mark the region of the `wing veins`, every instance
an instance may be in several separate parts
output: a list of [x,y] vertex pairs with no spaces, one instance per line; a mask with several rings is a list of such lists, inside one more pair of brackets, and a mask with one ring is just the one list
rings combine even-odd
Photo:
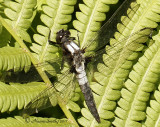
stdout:
[[[52,103],[50,99],[57,96],[57,93],[60,94],[60,95],[64,93],[65,95],[65,90],[66,92],[65,87],[66,89],[68,85],[72,82],[74,81],[72,80],[70,80],[69,83],[65,84],[64,83],[64,88],[63,87],[62,92],[60,91],[55,91],[56,87],[59,87],[57,86],[60,82],[62,85],[61,79],[62,81],[65,77],[65,76],[69,74],[70,70],[68,68],[62,75],[60,79],[58,80],[60,81],[55,82],[55,83],[52,87],[48,87],[44,90],[42,91],[34,98],[27,104],[22,113],[22,115],[26,114],[30,115],[36,113],[36,112],[41,110],[52,106]],[[38,105],[38,104],[43,104],[39,106]],[[54,91],[55,93],[55,94],[53,93]]]
[[[121,21],[120,17],[126,13],[128,8],[130,7],[130,5],[134,0],[128,1],[130,0],[125,0],[121,5],[115,12],[111,17],[101,28],[98,32],[98,34],[96,33],[97,34],[93,40],[92,38],[92,42],[91,40],[89,44],[88,42],[88,46],[87,44],[84,49],[88,48],[92,45],[94,44],[92,43],[97,43],[97,39],[99,43],[100,42],[104,43],[100,48],[99,46],[97,50],[97,48],[93,50],[88,50],[90,51],[94,51],[94,50],[96,51],[100,49],[109,43],[110,38],[113,37],[113,36],[117,29],[116,25],[118,24],[116,23],[123,23],[123,22],[127,17],[128,19],[128,15],[132,12],[135,12],[134,8],[136,8],[137,11],[139,7],[139,4],[136,4],[134,7],[130,8],[130,10],[124,19]],[[103,37],[107,32],[107,36],[106,36],[102,38]],[[100,36],[101,38],[99,38]],[[115,20],[116,19],[118,20]],[[108,31],[109,30],[111,31]]]
[[[100,55],[105,54],[105,52],[109,52],[113,50],[113,48],[117,47],[122,45],[122,43],[120,43],[130,39],[132,37],[138,33],[147,29],[151,30],[151,32],[150,32],[151,34],[153,29],[151,28],[146,28],[148,27],[141,29],[124,38],[119,41],[118,41],[114,43],[109,47],[108,48],[106,51],[104,50],[100,50],[95,53],[95,55],[92,55],[92,54],[85,56],[88,57],[93,57],[92,63],[93,62],[95,62],[100,60],[101,59],[103,58],[99,57],[97,56],[102,56]],[[134,43],[137,44],[139,43],[135,42],[135,40],[133,41],[129,44],[124,47],[123,47],[117,51],[115,52],[113,53],[115,54],[109,55],[111,56],[107,59],[110,59],[111,58],[112,60],[113,56],[114,55],[119,52],[119,51],[128,47],[130,47],[128,46]],[[147,37],[148,36],[149,37],[148,33],[147,35],[141,36],[142,37]]]

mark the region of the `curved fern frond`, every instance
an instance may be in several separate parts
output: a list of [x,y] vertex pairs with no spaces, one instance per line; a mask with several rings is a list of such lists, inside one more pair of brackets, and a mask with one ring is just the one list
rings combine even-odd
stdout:
[[4,47],[0,49],[0,68],[1,72],[6,71],[12,69],[14,69],[15,73],[17,71],[23,70],[23,68],[26,72],[27,71],[25,67],[31,65],[31,61],[28,55],[23,50],[19,48],[9,47]]
[[7,117],[9,118],[4,119],[0,119],[0,126],[3,127],[8,127],[12,126],[13,127],[23,127],[21,126],[26,127],[30,126],[33,127],[41,126],[46,127],[67,127],[65,126],[69,127],[73,127],[77,126],[75,125],[66,119],[62,119],[50,118],[46,118],[34,117],[30,117],[27,119],[25,119],[19,116],[15,116],[15,118]]
[[[158,42],[159,36],[153,39],[157,42],[150,47],[151,48],[146,47],[146,51],[139,54],[142,50],[144,46],[142,45],[146,40],[151,29],[157,27],[157,22],[160,22],[159,0],[137,0],[137,3],[135,2],[131,4],[131,8],[126,12],[128,16],[121,16],[121,23],[117,24],[117,33],[112,32],[113,29],[106,29],[105,34],[108,34],[106,30],[110,30],[114,35],[114,38],[110,42],[111,46],[107,46],[106,49],[107,54],[103,55],[103,63],[99,63],[97,67],[99,71],[94,74],[94,82],[90,83],[94,94],[94,98],[96,102],[97,108],[101,118],[101,122],[99,126],[116,126],[151,126],[158,125],[157,116],[159,112],[159,106],[158,102],[159,92],[155,92],[156,101],[150,101],[150,106],[146,110],[148,99],[156,84],[159,76],[159,65],[157,52],[159,44]],[[102,45],[102,43],[92,43],[90,40],[95,37],[95,33],[100,29],[101,22],[105,20],[105,14],[109,9],[108,4],[115,4],[117,0],[112,1],[104,0],[90,1],[84,0],[85,4],[81,4],[81,1],[72,0],[55,0],[37,1],[41,3],[36,4],[36,0],[24,0],[20,1],[4,0],[5,6],[2,6],[0,1],[0,20],[2,27],[0,23],[0,47],[11,45],[17,47],[17,43],[14,43],[15,39],[23,49],[23,50],[15,48],[14,52],[11,47],[2,49],[0,51],[6,54],[0,54],[0,67],[2,71],[16,68],[15,71],[21,70],[32,61],[33,64],[41,63],[44,65],[43,61],[48,61],[61,59],[61,51],[55,46],[48,43],[49,32],[51,32],[50,40],[55,41],[56,32],[63,28],[63,29],[67,29],[67,25],[72,23],[73,19],[71,17],[75,7],[77,10],[76,2],[80,3],[79,7],[81,11],[76,13],[77,20],[73,21],[73,25],[80,33],[80,40],[82,49],[86,45],[92,45],[91,50]],[[39,93],[47,87],[41,82],[37,83],[23,84],[14,84],[8,85],[0,82],[0,101],[1,103],[0,108],[1,112],[13,111],[17,109],[20,110]],[[82,108],[81,112],[83,117],[78,113],[74,113],[75,119],[73,116],[68,110],[70,109],[75,112],[81,111],[78,105],[83,106],[84,99],[79,99],[81,96],[79,87],[77,89],[74,97],[64,107],[60,105],[66,116],[69,120],[74,121],[77,117],[79,123],[84,126],[98,126],[98,124],[89,111],[85,103],[84,104],[85,108]],[[59,125],[52,123],[25,123],[23,117],[16,117],[16,119],[10,118],[4,119],[0,119],[1,126],[15,126],[28,126],[29,124],[32,126],[72,126],[66,122]],[[59,101],[66,101],[63,97],[70,96],[71,92],[68,90],[73,90],[72,86],[67,87],[66,84],[70,79],[65,78],[67,81],[62,82],[62,85],[57,85],[59,93],[54,99],[58,99],[61,95],[63,99]],[[47,85],[52,84],[46,77],[42,74],[46,68],[40,67],[40,75]],[[23,42],[18,36],[28,42],[33,42],[27,45],[32,51],[32,55]],[[1,17],[6,18],[6,16],[10,19],[5,19],[5,21],[12,25],[13,29],[8,27],[1,19]],[[77,36],[77,31],[71,30],[72,36]],[[137,64],[132,68],[137,61],[137,57],[141,55],[142,56]],[[106,39],[102,34],[100,40],[108,40],[110,36]],[[128,81],[127,79],[131,69],[135,69],[130,74]],[[156,62],[151,62],[157,54]],[[48,72],[54,70],[54,66],[52,69],[50,67]],[[5,30],[4,26],[9,32],[8,34]],[[38,33],[36,34],[35,28],[37,28]],[[55,100],[53,105],[58,104]],[[135,0],[124,0],[130,2]],[[34,37],[31,39],[33,33],[34,31]],[[11,114],[17,115],[16,113],[12,112]],[[125,82],[125,88],[122,89]],[[47,119],[42,118],[44,122]],[[42,1],[45,5],[41,5]],[[118,15],[122,15],[120,11]],[[114,20],[118,20],[116,16]],[[64,94],[66,90],[68,93]],[[117,104],[120,106],[116,108]],[[1,113],[6,115],[8,113]],[[122,8],[127,9],[128,7]],[[29,26],[31,29],[28,30]],[[14,38],[13,40],[11,34]]]
[[160,86],[159,85],[158,90],[155,91],[154,94],[155,100],[150,100],[150,106],[148,106],[146,110],[146,115],[147,113],[145,121],[143,121],[142,125],[146,127],[159,126],[159,121],[160,107],[160,98],[159,100],[160,95],[160,91],[159,90],[160,90]]
[[[34,40],[35,40],[37,44],[32,44],[34,45],[30,48],[36,53],[35,56],[35,57],[39,59],[39,62],[42,62],[48,60],[53,59],[56,57],[58,57],[58,55],[54,54],[58,52],[58,48],[54,46],[49,44],[48,39],[55,41],[56,33],[61,29],[67,29],[67,25],[64,25],[71,21],[71,14],[73,13],[74,9],[74,5],[76,4],[76,0],[69,1],[71,0],[63,1],[58,1],[47,0],[47,4],[42,6],[42,11],[43,9],[44,14],[41,15],[41,20],[45,25],[46,26],[38,25],[37,27],[37,31],[40,33],[34,35]],[[48,38],[49,34],[51,31],[50,38]]]
[[[80,45],[82,49],[87,43],[87,42],[92,40],[97,32],[100,28],[101,27],[101,23],[106,19],[106,15],[105,13],[109,11],[109,4],[115,4],[119,1],[118,0],[114,0],[110,1],[106,0],[90,1],[85,0],[84,3],[85,4],[79,4],[79,9],[80,7],[81,12],[76,12],[76,14],[77,20],[74,20],[73,23],[74,28],[78,30],[80,32],[79,36],[81,45]],[[73,36],[77,37],[77,31],[71,31]]]
[[[133,68],[135,69],[130,73],[129,78],[131,79],[128,79],[125,83],[126,90],[124,87],[121,92],[122,97],[118,102],[119,107],[115,110],[116,115],[118,116],[113,123],[115,125],[119,124],[124,127],[135,125],[139,126],[142,124],[138,121],[140,121],[144,120],[146,116],[145,111],[147,103],[148,99],[149,101],[150,93],[154,90],[156,82],[158,81],[160,72],[157,71],[157,67],[160,67],[159,61],[160,51],[160,43],[159,41],[155,41],[155,43],[147,49],[142,57],[137,61],[139,61]],[[123,112],[123,116],[122,114]]]
[[29,35],[26,31],[30,26],[32,22],[33,18],[32,16],[34,16],[33,13],[35,13],[34,10],[34,8],[36,4],[36,0],[25,0],[23,1],[15,1],[17,2],[9,1],[5,2],[6,6],[8,6],[8,8],[5,8],[4,12],[5,14],[9,19],[5,20],[10,24],[11,24],[12,28],[15,30],[18,35],[26,41],[29,42],[31,42],[31,39]]
[[[111,121],[114,117],[114,110],[116,106],[116,102],[120,97],[121,96],[120,91],[123,85],[123,83],[127,77],[129,73],[129,70],[132,68],[133,62],[138,56],[138,51],[140,51],[143,49],[143,45],[140,43],[144,43],[146,40],[147,34],[149,37],[150,32],[143,31],[138,34],[133,34],[135,33],[139,30],[143,28],[148,27],[154,28],[157,20],[153,21],[151,17],[147,20],[149,24],[145,23],[142,23],[148,19],[148,14],[152,13],[154,14],[149,16],[158,16],[156,11],[156,13],[151,9],[158,5],[158,1],[154,1],[147,2],[147,5],[144,0],[143,2],[145,2],[139,7],[137,11],[134,10],[134,6],[135,7],[137,3],[135,3],[131,4],[131,9],[128,9],[128,13],[129,12],[127,17],[123,16],[122,17],[122,22],[117,25],[118,32],[115,33],[114,37],[115,38],[110,41],[111,47],[107,46],[106,49],[107,54],[103,54],[103,60],[105,64],[98,64],[97,68],[99,72],[94,73],[94,77],[98,83],[94,83],[91,86],[94,92],[95,92],[94,96],[98,106],[97,107],[99,113],[102,120],[103,119],[108,120],[108,122],[112,122]],[[90,126],[94,126],[98,124],[96,122],[91,115],[92,114],[88,115],[83,114],[86,119],[84,120],[89,122],[90,122]],[[83,126],[84,119],[82,122],[80,118],[79,121]],[[132,36],[124,40],[124,38],[125,38],[131,35]],[[154,23],[149,23],[149,22],[153,22]],[[116,44],[119,43],[121,44]]]
[[33,83],[23,84],[12,84],[10,85],[0,82],[0,100],[1,104],[0,106],[0,110],[2,113],[8,111],[10,112],[16,109],[17,107],[20,110],[21,109],[34,97],[35,97],[40,91],[45,90],[43,89],[47,87],[43,84],[45,83],[36,82],[34,83],[32,82]]

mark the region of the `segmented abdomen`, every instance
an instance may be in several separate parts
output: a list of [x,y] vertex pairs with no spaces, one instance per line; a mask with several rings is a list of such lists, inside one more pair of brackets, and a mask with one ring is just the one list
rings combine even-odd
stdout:
[[100,118],[98,113],[94,99],[91,88],[90,88],[88,80],[86,74],[85,70],[80,71],[82,72],[77,72],[76,77],[80,86],[81,90],[83,94],[87,105],[91,113],[95,118],[98,122],[100,122]]

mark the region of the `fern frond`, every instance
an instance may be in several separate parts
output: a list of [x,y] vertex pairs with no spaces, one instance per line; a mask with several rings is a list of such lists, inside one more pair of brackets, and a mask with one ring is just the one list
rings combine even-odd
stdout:
[[45,90],[43,89],[47,87],[43,84],[45,83],[34,82],[36,83],[20,84],[12,84],[10,85],[0,82],[0,87],[1,85],[0,89],[1,93],[0,91],[0,100],[1,104],[0,106],[0,110],[2,113],[8,111],[10,112],[16,109],[17,107],[20,110],[21,109],[26,105],[27,105],[29,101],[35,97],[40,91]]
[[[35,40],[37,44],[32,44],[34,45],[30,48],[36,53],[36,58],[40,59],[39,60],[39,62],[43,62],[43,61],[52,59],[58,56],[54,54],[58,52],[58,50],[55,46],[51,45],[48,43],[48,39],[55,41],[56,33],[61,29],[67,29],[67,25],[64,25],[71,21],[71,14],[73,13],[74,9],[74,5],[76,4],[76,0],[68,1],[70,0],[64,1],[57,1],[47,0],[47,4],[42,6],[42,7],[44,14],[41,15],[41,20],[45,25],[46,26],[38,25],[37,27],[37,31],[41,34],[35,34],[34,36],[34,40]],[[51,32],[50,37],[51,38],[48,38],[49,32]]]
[[19,48],[8,47],[4,47],[0,49],[0,68],[1,72],[6,71],[12,69],[16,69],[13,71],[16,71],[14,72],[19,71],[24,69],[26,71],[27,71],[25,67],[31,65],[31,61],[28,55],[23,50]]
[[140,121],[143,121],[146,117],[145,111],[147,104],[148,99],[149,101],[150,93],[154,90],[155,86],[155,85],[159,79],[160,71],[156,71],[158,70],[156,69],[160,67],[159,61],[160,51],[160,44],[159,37],[160,39],[160,34],[154,37],[154,39],[156,39],[154,44],[153,44],[147,49],[142,57],[137,61],[140,61],[133,66],[134,70],[132,70],[129,76],[130,80],[129,78],[125,83],[125,87],[127,88],[123,88],[121,91],[122,98],[118,101],[118,105],[121,107],[117,107],[115,111],[116,115],[118,116],[113,123],[115,125],[120,125],[123,127],[131,126],[135,125],[139,126],[141,125]]
[[67,120],[68,119],[64,119],[48,118],[32,117],[27,118],[29,119],[25,119],[19,116],[15,116],[15,118],[7,117],[9,118],[4,119],[0,119],[0,126],[3,127],[23,127],[21,126],[26,127],[30,126],[33,127],[41,126],[44,127],[54,127],[52,126],[56,127],[54,126],[59,127],[75,127],[75,125]]
[[[138,126],[155,125],[159,125],[156,122],[159,111],[159,99],[158,101],[159,91],[155,92],[156,101],[150,101],[151,106],[147,108],[146,115],[145,112],[146,107],[150,94],[154,90],[159,74],[159,66],[157,50],[159,45],[158,40],[160,40],[158,36],[153,40],[158,41],[150,47],[151,48],[146,47],[146,51],[139,60],[139,62],[134,66],[134,70],[130,74],[130,79],[127,80],[130,71],[136,62],[138,57],[144,46],[142,45],[146,40],[151,29],[143,29],[147,27],[156,28],[159,21],[160,21],[159,0],[137,0],[137,2],[132,3],[131,7],[127,12],[127,16],[122,16],[121,21],[122,23],[117,24],[117,31],[114,35],[114,39],[111,39],[110,44],[112,46],[107,46],[106,49],[107,54],[102,55],[104,63],[99,63],[97,67],[99,71],[94,74],[94,82],[90,83],[92,88],[98,111],[101,118],[101,122],[99,126],[112,126],[111,123],[117,126],[134,125]],[[46,4],[41,6],[40,8],[41,2],[36,6],[36,0],[25,0],[19,1],[5,0],[7,7],[0,5],[0,21],[4,27],[0,26],[0,47],[6,46],[16,40],[24,50],[24,53],[21,49],[15,48],[14,52],[11,48],[4,47],[5,50],[1,49],[0,51],[6,54],[0,54],[0,66],[1,70],[16,69],[21,70],[32,61],[33,64],[42,63],[52,59],[61,58],[61,53],[58,48],[48,43],[49,32],[51,32],[50,40],[55,41],[56,32],[63,28],[63,29],[67,29],[67,25],[71,23],[72,17],[76,2],[81,2],[74,0],[51,0],[41,1]],[[105,20],[105,12],[108,12],[109,8],[108,4],[115,4],[117,0],[110,1],[100,0],[92,2],[90,1],[84,0],[84,4],[78,4],[81,11],[76,13],[77,20],[73,22],[74,27],[80,32],[80,37],[81,47],[83,47],[90,42],[101,26],[101,22]],[[1,112],[14,111],[16,108],[21,109],[39,93],[46,87],[43,83],[39,83],[24,84],[14,84],[8,85],[0,82],[0,95],[0,108]],[[78,105],[85,101],[80,99],[79,89],[75,97],[70,100],[64,108],[60,105],[66,117],[75,122],[74,119],[78,117],[78,122],[83,126],[98,126],[98,124],[89,111],[85,103],[84,104],[85,108],[81,110],[83,117],[81,115],[74,113],[75,118],[67,111],[70,109],[75,112],[81,111]],[[0,119],[0,126],[12,126],[8,123],[15,123],[15,126],[28,126],[21,117],[16,117],[14,118]],[[65,86],[70,79],[64,78],[65,81],[60,85],[55,86],[60,88],[58,97],[62,95],[65,98],[59,101],[64,101],[71,94],[72,86],[69,87]],[[35,126],[72,126],[67,124],[68,123],[58,125],[57,123],[33,123],[33,122],[28,125]],[[29,42],[34,41],[28,45],[32,51],[35,57],[33,57],[22,41],[18,36],[19,36],[24,40]],[[42,67],[40,67],[40,75],[47,85],[51,84],[47,76],[43,75]],[[1,17],[6,18],[6,16],[10,19],[5,19],[5,21],[12,25],[13,29],[8,27],[1,19]],[[77,31],[71,30],[72,36],[77,36]],[[35,27],[38,32],[31,40],[32,32],[36,33]],[[106,29],[105,34],[108,34],[107,30],[113,31],[110,29]],[[98,46],[91,43],[94,48]],[[9,32],[8,34],[5,30],[4,26]],[[53,68],[49,68],[49,72],[53,70]],[[125,88],[121,89],[125,82]],[[54,105],[56,105],[58,101],[54,101]],[[42,118],[44,122],[47,119]],[[154,60],[158,62],[150,62]],[[67,90],[66,94],[63,90]],[[125,0],[128,1],[135,1],[133,0]],[[12,40],[11,34],[14,38]],[[120,106],[116,108],[117,104]],[[157,55],[156,59],[153,58]],[[11,45],[16,47],[17,45]],[[115,118],[115,112],[117,116]],[[147,118],[145,122],[143,120]]]
[[[83,45],[86,45],[88,41],[92,40],[92,39],[95,35],[96,32],[100,29],[101,25],[101,24],[106,18],[106,17],[105,13],[109,11],[109,4],[115,4],[119,1],[118,0],[114,0],[110,1],[106,0],[90,1],[85,0],[84,3],[85,4],[79,4],[79,9],[80,7],[81,12],[76,12],[76,14],[77,20],[74,20],[73,23],[74,28],[78,30],[80,32],[79,36],[81,45],[80,44],[81,48],[85,46]],[[75,31],[71,31],[72,35],[76,37],[77,37],[77,31],[73,30]]]
[[[103,54],[103,60],[105,64],[98,64],[97,68],[99,72],[94,73],[94,78],[96,79],[98,83],[93,83],[93,85],[91,85],[92,89],[95,93],[94,98],[95,96],[95,100],[97,103],[97,108],[100,115],[101,119],[105,119],[109,121],[110,123],[114,116],[114,110],[116,106],[116,102],[121,96],[121,95],[120,91],[123,85],[123,84],[129,73],[129,70],[132,68],[133,62],[138,56],[138,51],[140,51],[143,49],[143,45],[141,43],[147,42],[146,41],[151,31],[147,29],[143,31],[139,30],[141,29],[148,26],[154,28],[156,23],[155,21],[151,21],[154,23],[145,26],[144,21],[144,20],[148,19],[148,15],[154,6],[158,4],[157,1],[151,2],[151,1],[146,4],[145,5],[145,0],[143,7],[140,3],[140,8],[139,6],[138,10],[135,8],[138,4],[134,2],[134,3],[131,4],[131,8],[126,12],[128,12],[128,16],[122,16],[122,23],[117,24],[117,30],[119,31],[114,34],[114,39],[111,39],[110,43],[112,47],[108,46],[107,45],[106,50],[107,54]],[[90,122],[90,126],[94,126],[97,125],[94,119],[89,116],[84,114],[84,117]],[[82,125],[82,121],[79,120],[79,121]],[[150,22],[150,19],[146,21]],[[154,14],[157,16],[157,13]],[[150,6],[152,5],[153,7]]]
[[146,115],[147,113],[145,121],[144,120],[142,125],[146,127],[159,126],[159,121],[160,107],[160,99],[159,101],[160,94],[160,90],[159,92],[160,88],[160,87],[158,87],[158,91],[157,89],[154,93],[155,100],[150,100],[150,106],[148,106],[146,110]]
[[34,11],[33,11],[36,4],[36,0],[23,0],[25,1],[20,1],[12,2],[14,1],[9,1],[5,3],[8,8],[5,8],[4,12],[5,14],[9,19],[7,19],[8,23],[12,25],[12,27],[20,37],[24,39],[25,41],[30,42],[31,42],[31,39],[29,35],[26,31],[31,25],[33,18],[32,18]]

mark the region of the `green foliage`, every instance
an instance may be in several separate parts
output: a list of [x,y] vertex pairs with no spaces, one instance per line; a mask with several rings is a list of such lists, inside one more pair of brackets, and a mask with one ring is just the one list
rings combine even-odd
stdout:
[[[84,3],[85,4],[79,4],[79,10],[80,8],[81,12],[76,12],[76,14],[77,20],[74,20],[73,23],[74,28],[78,30],[80,32],[79,39],[80,37],[81,47],[84,47],[85,44],[93,38],[95,33],[100,29],[101,25],[101,24],[106,18],[106,17],[105,13],[109,11],[109,4],[114,4],[118,2],[117,0],[112,0],[112,3],[109,2],[111,1],[93,1],[85,0]],[[72,32],[76,37],[76,31]]]
[[[135,121],[140,121],[145,120],[146,116],[145,112],[146,110],[147,101],[149,101],[151,92],[155,89],[157,82],[158,84],[159,77],[159,73],[157,70],[159,67],[159,47],[158,49],[160,43],[159,42],[155,40],[155,43],[150,46],[145,52],[144,54],[138,61],[134,66],[132,71],[130,72],[129,76],[130,80],[129,78],[125,83],[125,87],[127,88],[123,88],[121,91],[122,98],[118,101],[118,105],[121,106],[117,108],[115,112],[116,114],[119,118],[118,118],[115,119],[114,123],[116,124],[120,124],[121,122],[121,126],[130,126],[133,124],[138,125],[136,126],[141,126],[141,124]],[[159,37],[159,35],[157,35],[153,38],[155,38]],[[119,122],[121,121],[118,119],[123,119],[123,121]],[[123,111],[123,115],[121,115],[122,113]],[[146,64],[143,63],[145,62]]]
[[23,118],[19,116],[15,116],[15,118],[8,117],[7,119],[1,119],[0,122],[1,120],[0,125],[2,127],[11,127],[9,126],[16,127],[30,127],[28,126],[33,127],[41,126],[48,127],[67,127],[65,126],[75,127],[75,125],[71,123],[66,119],[62,119],[60,120],[53,118],[45,118],[35,117],[31,117],[27,119],[23,119]]
[[[1,92],[1,99],[0,97],[1,101],[1,111],[2,113],[8,111],[10,112],[16,109],[17,107],[20,111],[25,105],[29,104],[28,103],[32,98],[32,97],[36,95],[46,87],[44,84],[45,83],[40,83],[36,82],[25,84],[14,84],[16,83],[8,85],[4,83],[0,82],[1,84],[0,90]],[[26,96],[25,97],[25,98],[22,97]]]
[[[107,29],[103,31],[110,36],[106,39],[106,35],[101,35],[101,30],[98,34],[105,37],[98,41],[95,35],[101,27],[102,22],[106,20],[106,12],[108,12],[111,4],[116,4],[118,0],[96,0],[98,1],[84,0],[82,2],[75,0],[43,0],[39,1],[33,0],[3,0],[0,4],[0,58],[1,79],[6,75],[5,71],[13,69],[15,72],[24,70],[26,73],[31,70],[27,66],[33,64],[44,81],[34,82],[26,84],[8,83],[0,82],[0,110],[2,114],[0,121],[0,126],[28,126],[75,126],[77,123],[83,126],[91,127],[98,126],[119,126],[123,127],[142,126],[158,126],[159,106],[159,78],[160,74],[159,67],[159,63],[160,34],[156,31],[154,34],[158,33],[148,44],[152,46],[144,46],[144,43],[148,40],[148,36],[152,33],[152,28],[157,28],[160,20],[159,0],[138,0],[132,3],[130,8],[126,7],[126,15],[121,16],[121,12],[117,13],[116,18],[121,17],[120,23],[116,24],[117,29]],[[82,96],[78,84],[75,89],[74,86],[77,84],[72,80],[74,75],[67,73],[68,71],[63,70],[62,73],[66,73],[65,76],[60,74],[55,75],[49,72],[58,72],[62,59],[62,52],[60,48],[48,42],[49,39],[55,42],[56,32],[62,29],[69,29],[71,33],[72,37],[77,37],[77,29],[79,36],[81,48],[88,44],[89,48],[88,51],[97,51],[94,49],[103,47],[103,42],[108,41],[109,37],[115,37],[110,39],[110,45],[105,46],[106,53],[101,55],[103,62],[98,61],[97,70],[94,74],[93,80],[90,84],[93,91],[94,97],[101,120],[99,125],[89,111]],[[43,105],[52,106],[47,103],[49,99],[54,107],[53,112],[49,109],[44,113],[47,116],[56,117],[52,118],[29,117],[29,120],[35,120],[28,123],[21,117],[16,115],[22,114],[20,110],[28,104],[31,100],[37,106],[37,110],[42,109]],[[57,77],[58,81],[54,83],[51,89],[45,85],[50,85],[49,77],[44,73],[44,70]],[[35,97],[42,91],[40,98],[51,96],[37,104]],[[63,115],[57,105],[57,101],[69,121],[63,121]],[[47,94],[42,90],[50,90]],[[65,69],[69,67],[65,63]],[[66,87],[67,83],[72,84]],[[69,109],[73,111],[71,115]],[[39,113],[38,116],[44,116]],[[53,121],[55,122],[44,122],[46,121]],[[62,93],[56,91],[64,91]],[[112,32],[107,33],[108,30]],[[76,14],[76,20],[74,16]],[[81,111],[81,113],[75,113]],[[7,118],[5,120],[3,116]],[[59,123],[55,121],[60,121]]]
[[[29,56],[21,49],[14,47],[2,47],[0,51],[0,70],[3,71],[9,70],[14,68],[16,72],[17,71],[25,69],[23,68],[32,64],[31,63]],[[8,64],[3,64],[6,63]]]
[[160,92],[159,91],[159,87],[158,85],[158,90],[156,90],[154,91],[154,95],[155,99],[154,100],[150,100],[150,106],[148,106],[146,110],[146,115],[147,113],[146,119],[143,124],[143,126],[149,127],[152,126],[159,126],[159,121],[158,123],[160,109],[158,108],[160,107],[159,100]]
[[10,1],[6,1],[5,4],[7,6],[4,10],[4,14],[8,17],[7,22],[12,25],[12,28],[16,30],[14,31],[22,38],[26,41],[28,42],[32,42],[31,41],[29,34],[26,31],[30,26],[33,19],[34,14],[32,13],[36,13],[33,10],[36,4],[36,0],[29,0],[25,1],[18,1],[14,2]]

